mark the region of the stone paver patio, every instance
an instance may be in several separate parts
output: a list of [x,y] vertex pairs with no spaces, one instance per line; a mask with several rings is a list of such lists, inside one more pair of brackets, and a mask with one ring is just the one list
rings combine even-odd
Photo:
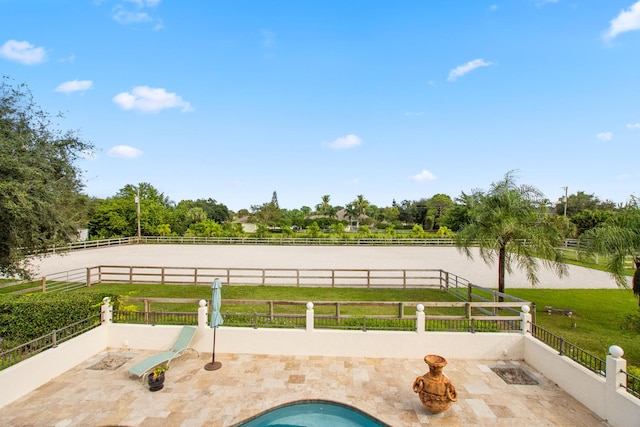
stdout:
[[[210,372],[203,369],[212,354],[187,353],[173,362],[168,372],[164,389],[154,393],[148,391],[146,384],[128,374],[128,367],[152,353],[112,349],[96,356],[0,410],[0,425],[13,426],[230,426],[280,404],[307,399],[331,400],[354,406],[393,426],[604,426],[608,425],[550,381],[521,362],[450,360],[444,372],[457,388],[459,399],[441,418],[429,416],[411,387],[415,378],[429,370],[422,360],[396,359],[216,354],[216,361],[222,362],[222,369]],[[539,385],[509,385],[489,368],[506,364],[521,366],[539,381]],[[113,370],[91,368],[106,356],[129,356],[124,364]]]

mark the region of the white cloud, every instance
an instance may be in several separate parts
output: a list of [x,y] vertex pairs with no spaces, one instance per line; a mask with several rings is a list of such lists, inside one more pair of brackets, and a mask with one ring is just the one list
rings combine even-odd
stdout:
[[131,24],[135,23],[150,22],[154,20],[146,13],[144,12],[133,12],[120,9],[115,12],[113,16],[114,20],[121,24]]
[[93,88],[93,82],[90,80],[75,80],[71,81],[65,82],[56,87],[53,91],[59,92],[68,93],[80,91],[83,92],[89,89]]
[[189,102],[184,101],[181,97],[174,93],[169,93],[163,88],[153,88],[146,86],[138,86],[133,88],[132,92],[123,92],[117,95],[113,98],[113,102],[125,110],[136,110],[144,112],[157,112],[164,109],[177,108],[184,112],[194,111]]
[[408,117],[413,116],[421,116],[425,113],[421,111],[417,112],[406,112],[405,111],[404,116]]
[[482,67],[489,66],[493,64],[492,62],[489,62],[482,59],[475,59],[463,65],[461,65],[450,71],[447,81],[454,81],[458,78],[477,68]]
[[597,138],[600,140],[605,142],[610,141],[613,139],[613,133],[611,132],[603,132],[597,134],[596,137]]
[[640,30],[640,1],[636,1],[628,10],[622,10],[618,16],[610,21],[610,27],[603,35],[604,40],[611,40],[621,33],[636,30]]
[[162,0],[125,0],[125,1],[136,4],[139,8],[146,7],[157,7],[161,1]]
[[0,48],[0,57],[27,65],[33,65],[46,61],[46,50],[42,47],[37,47],[26,41],[7,40]]
[[262,41],[262,45],[267,48],[270,48],[274,46],[275,42],[276,36],[274,32],[269,30],[263,30],[261,31]]
[[358,136],[351,134],[341,137],[340,137],[330,143],[326,144],[329,147],[336,150],[349,149],[358,146],[362,144],[362,140]]
[[640,123],[638,123],[632,124],[630,123],[625,126],[629,129],[640,129]]
[[418,174],[409,177],[412,181],[419,182],[429,181],[436,180],[437,178],[433,173],[425,169],[426,170],[423,170]]
[[[155,8],[160,4],[160,0],[126,0],[121,4],[117,5],[113,8],[112,17],[118,23],[125,25],[143,23],[152,23],[154,30],[159,30],[165,27],[164,26],[162,19],[149,13],[148,10]],[[132,6],[127,5],[126,3],[132,3]]]
[[59,59],[59,62],[65,63],[68,62],[75,62],[76,58],[75,54],[72,54],[68,56],[69,57]]
[[136,158],[142,155],[143,151],[133,147],[125,145],[119,145],[112,147],[108,152],[109,157],[124,158],[129,158],[131,159]]

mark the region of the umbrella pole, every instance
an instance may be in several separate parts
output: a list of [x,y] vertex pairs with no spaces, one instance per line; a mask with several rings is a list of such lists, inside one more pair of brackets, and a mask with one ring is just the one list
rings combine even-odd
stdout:
[[215,347],[216,335],[217,327],[214,328],[213,345],[212,360],[211,362],[206,364],[204,368],[208,371],[213,371],[221,368],[221,363],[215,361]]

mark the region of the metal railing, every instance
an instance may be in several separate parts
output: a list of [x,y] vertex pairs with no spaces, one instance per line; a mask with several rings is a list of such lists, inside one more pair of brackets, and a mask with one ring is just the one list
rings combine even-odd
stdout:
[[606,376],[606,361],[588,352],[558,336],[542,328],[534,323],[530,323],[531,331],[532,336],[559,352],[559,356],[565,356],[595,373],[602,376]]
[[426,316],[425,328],[427,331],[468,332],[472,333],[483,332],[517,332],[521,331],[521,320],[506,320],[500,319],[480,320],[472,318],[470,319],[451,319]]
[[318,315],[314,317],[314,328],[319,329],[359,330],[365,331],[370,330],[407,331],[416,331],[416,318],[394,318],[382,316],[346,316],[340,317],[332,316]]
[[23,344],[7,350],[0,353],[0,369],[4,369],[23,360],[50,348],[55,348],[60,344],[94,328],[101,324],[100,313],[71,324]]
[[640,378],[637,377],[626,371],[620,371],[626,375],[626,384],[619,385],[626,389],[627,392],[640,399]]
[[230,313],[225,313],[223,316],[225,326],[241,327],[264,328],[289,328],[302,329],[306,328],[306,315],[281,314],[275,315],[252,313],[254,314]]
[[198,318],[197,313],[193,312],[142,312],[123,310],[114,310],[112,318],[114,323],[123,323],[142,324],[155,325],[159,324],[166,325],[198,325]]
[[97,274],[98,270],[94,267],[88,268],[80,268],[51,274],[42,277],[38,286],[22,289],[12,293],[21,294],[40,291],[43,292],[66,292],[86,287],[91,285],[91,278],[93,274]]

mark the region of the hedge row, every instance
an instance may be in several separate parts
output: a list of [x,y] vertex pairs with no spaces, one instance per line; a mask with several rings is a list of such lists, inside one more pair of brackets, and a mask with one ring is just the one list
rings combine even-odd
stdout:
[[110,294],[52,293],[36,294],[12,295],[0,295],[0,336],[3,340],[1,347],[7,349],[27,342],[50,333],[55,329],[60,329],[78,321],[83,320],[99,313],[103,297],[110,297],[113,301],[117,300],[117,296]]

